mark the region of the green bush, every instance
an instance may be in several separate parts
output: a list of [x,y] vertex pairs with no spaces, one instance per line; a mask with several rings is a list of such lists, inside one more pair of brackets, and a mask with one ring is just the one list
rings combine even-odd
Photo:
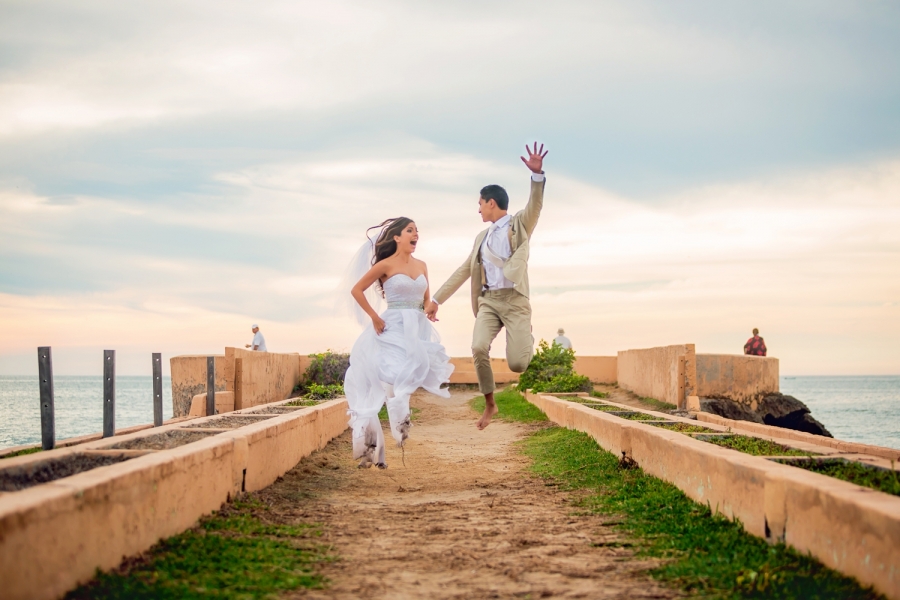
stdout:
[[337,386],[341,388],[337,395],[342,395],[344,378],[349,367],[349,354],[336,353],[328,349],[328,351],[309,355],[313,360],[301,377],[294,391],[306,396],[310,393],[314,385],[323,386]]
[[587,392],[592,391],[593,387],[588,377],[572,373],[555,375],[549,382],[538,382],[532,387],[535,392],[557,393],[578,392]]
[[344,394],[343,384],[322,385],[313,383],[308,386],[304,398],[311,400],[328,400],[333,399]]
[[589,378],[575,374],[573,368],[575,357],[574,350],[562,348],[559,344],[548,344],[545,340],[541,340],[538,349],[525,372],[520,377],[517,388],[521,390],[530,389],[541,392],[590,392],[592,388]]

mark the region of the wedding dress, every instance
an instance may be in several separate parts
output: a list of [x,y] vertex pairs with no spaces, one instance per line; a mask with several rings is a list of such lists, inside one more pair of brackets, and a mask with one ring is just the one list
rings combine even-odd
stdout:
[[353,443],[353,457],[362,459],[360,467],[372,463],[384,468],[384,435],[377,415],[386,403],[392,436],[400,447],[408,437],[411,424],[410,413],[410,395],[420,387],[438,396],[449,397],[449,390],[440,388],[442,384],[447,383],[454,368],[441,344],[439,335],[423,312],[423,302],[427,281],[424,274],[414,279],[405,274],[397,274],[386,280],[383,287],[387,308],[381,315],[385,323],[385,330],[379,336],[370,322],[353,346],[350,356],[350,367],[345,375],[344,390],[348,401]]

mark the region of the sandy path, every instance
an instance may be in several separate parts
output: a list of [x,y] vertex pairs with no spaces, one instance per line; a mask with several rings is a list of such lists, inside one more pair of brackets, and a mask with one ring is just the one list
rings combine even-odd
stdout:
[[524,425],[496,421],[482,433],[473,427],[478,416],[467,406],[472,392],[457,392],[448,400],[422,394],[413,397],[413,406],[420,408],[405,453],[405,467],[398,448],[388,449],[388,470],[358,469],[350,458],[349,433],[343,434],[322,451],[312,455],[259,496],[271,507],[270,516],[286,523],[295,520],[323,522],[326,541],[341,559],[324,567],[324,575],[332,582],[327,590],[297,592],[288,597],[323,598],[668,598],[679,595],[658,585],[641,572],[653,563],[633,558],[628,549],[615,544],[621,538],[597,516],[574,516],[568,495],[527,474],[528,461],[512,445],[530,431]]

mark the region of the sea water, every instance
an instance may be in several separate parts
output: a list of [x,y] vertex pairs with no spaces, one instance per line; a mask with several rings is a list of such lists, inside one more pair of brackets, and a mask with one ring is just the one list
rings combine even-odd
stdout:
[[805,403],[809,408],[813,417],[822,423],[835,438],[857,442],[900,449],[900,376],[800,376],[796,377],[780,377],[781,393],[792,396]]
[[[102,432],[103,427],[103,407],[102,390],[103,378],[99,376],[55,376],[54,381],[55,424],[56,440]],[[0,376],[0,448],[41,442],[41,429],[38,376]],[[152,376],[117,376],[115,384],[115,429],[153,423]],[[163,420],[172,418],[171,381],[169,377],[163,377]]]
[[[807,404],[813,414],[836,438],[900,449],[900,376],[799,376],[781,378],[781,393],[793,396]],[[54,378],[57,439],[102,432],[102,376],[58,376]],[[37,376],[0,376],[0,448],[41,442],[38,380]],[[148,376],[116,377],[116,429],[135,425],[152,423],[152,379]],[[167,376],[163,383],[164,399],[163,403],[164,419],[172,418],[171,381]]]

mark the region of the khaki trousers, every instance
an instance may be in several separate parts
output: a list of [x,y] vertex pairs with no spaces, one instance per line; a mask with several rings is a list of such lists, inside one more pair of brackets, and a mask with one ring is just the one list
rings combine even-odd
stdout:
[[531,307],[528,298],[512,289],[486,290],[478,300],[478,309],[473,334],[472,352],[480,390],[484,394],[495,391],[495,384],[489,354],[492,343],[502,328],[506,327],[506,355],[510,370],[519,374],[526,370],[532,358],[534,342],[531,325]]

